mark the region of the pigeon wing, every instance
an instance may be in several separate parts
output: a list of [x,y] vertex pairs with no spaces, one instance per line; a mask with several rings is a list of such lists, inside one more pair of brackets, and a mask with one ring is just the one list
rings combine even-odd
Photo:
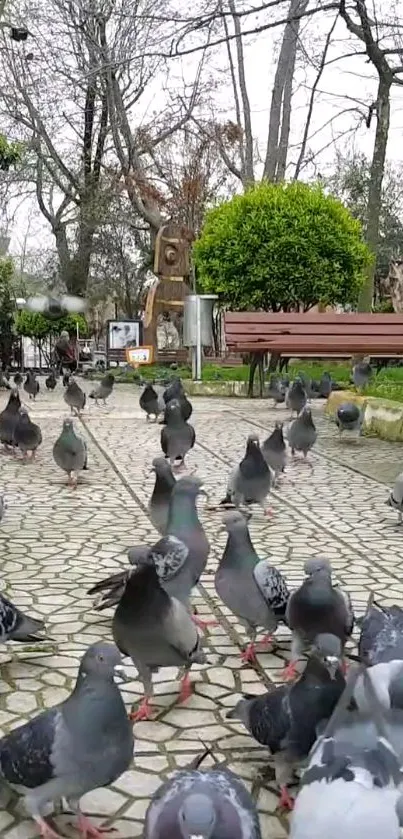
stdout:
[[255,566],[253,570],[253,575],[256,583],[263,596],[272,609],[285,609],[289,596],[288,588],[285,580],[282,574],[266,560],[260,560]]
[[162,619],[162,626],[164,635],[166,642],[178,652],[185,661],[191,662],[193,653],[195,653],[199,645],[199,637],[196,628],[186,607],[179,601],[175,598],[171,598],[171,605]]
[[18,621],[18,611],[13,604],[2,595],[0,595],[0,639],[6,639],[15,628]]
[[43,712],[25,724],[13,730],[0,740],[0,767],[1,773],[8,783],[22,786],[33,789],[46,783],[54,777],[54,770],[51,759],[56,727],[60,712],[56,707]]
[[152,548],[151,556],[156,567],[158,575],[161,581],[166,582],[176,576],[182,569],[189,555],[189,548],[180,540],[176,536],[168,535],[159,540]]

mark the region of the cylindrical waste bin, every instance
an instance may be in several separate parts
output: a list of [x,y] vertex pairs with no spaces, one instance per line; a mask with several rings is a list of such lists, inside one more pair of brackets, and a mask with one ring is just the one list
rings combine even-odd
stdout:
[[217,299],[217,295],[200,295],[192,294],[187,296],[184,301],[183,332],[183,343],[185,347],[193,347],[197,346],[197,298],[199,298],[200,312],[200,320],[201,346],[213,346],[214,342],[213,338],[212,321],[213,310],[214,304]]

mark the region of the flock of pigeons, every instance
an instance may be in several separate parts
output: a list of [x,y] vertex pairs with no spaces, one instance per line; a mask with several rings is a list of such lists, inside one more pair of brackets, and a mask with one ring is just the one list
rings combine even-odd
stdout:
[[[282,684],[259,696],[244,695],[227,714],[227,718],[240,720],[256,741],[266,747],[273,759],[280,806],[292,810],[290,836],[294,839],[336,839],[341,831],[350,839],[397,839],[403,820],[402,775],[403,738],[403,611],[399,606],[381,607],[370,594],[365,615],[355,620],[349,594],[333,580],[331,564],[322,556],[305,562],[303,583],[292,592],[281,572],[255,552],[248,526],[250,504],[259,504],[266,513],[269,490],[285,470],[287,454],[282,424],[278,423],[261,447],[257,436],[248,437],[245,455],[229,476],[226,496],[219,504],[228,538],[215,574],[215,589],[220,599],[243,624],[250,639],[241,657],[254,666],[258,649],[275,643],[274,634],[280,622],[288,626],[292,635],[290,664],[284,669]],[[36,822],[44,839],[58,839],[52,819],[44,817],[49,806],[65,799],[76,816],[80,835],[100,839],[103,831],[91,824],[78,805],[85,792],[114,783],[132,762],[134,742],[131,722],[153,718],[153,673],[161,667],[177,666],[182,673],[178,702],[185,702],[192,693],[190,667],[208,662],[199,630],[210,626],[192,610],[191,595],[207,565],[210,545],[198,515],[197,498],[205,493],[201,479],[191,473],[179,478],[188,451],[195,444],[195,432],[189,421],[193,409],[178,378],[164,388],[147,383],[139,399],[148,419],[162,420],[161,441],[162,455],[153,460],[155,483],[149,503],[149,516],[161,538],[152,546],[139,545],[128,550],[128,567],[91,587],[95,610],[113,609],[111,632],[115,645],[99,642],[89,647],[82,658],[74,691],[62,704],[42,712],[0,739],[0,782],[24,788],[26,809]],[[143,839],[262,839],[255,802],[239,778],[223,764],[203,770],[205,752],[190,768],[176,772],[154,795],[145,818]],[[270,396],[297,414],[287,427],[290,450],[308,455],[318,435],[308,405],[308,383],[300,376],[284,389],[284,399],[275,399],[284,383],[272,379]],[[0,639],[37,642],[46,639],[45,624],[24,614],[0,595]],[[36,447],[17,431],[24,416],[17,389],[12,389],[6,409],[0,415],[0,438],[9,451],[35,452]],[[85,444],[73,429],[72,420],[66,420],[53,452],[56,462],[73,478],[84,466]],[[114,678],[127,679],[121,664],[121,655],[132,658],[145,692],[139,707],[128,715]],[[73,378],[65,383],[64,399],[79,414],[85,406],[85,394]],[[357,657],[345,650],[355,624],[361,630]],[[105,376],[93,396],[106,401],[114,385]],[[29,373],[23,387],[33,399],[39,391],[34,375]],[[299,791],[294,801],[289,790],[298,773]],[[258,645],[256,638],[260,629],[266,634]],[[302,674],[296,665],[306,658]],[[357,662],[346,669],[348,657]]]

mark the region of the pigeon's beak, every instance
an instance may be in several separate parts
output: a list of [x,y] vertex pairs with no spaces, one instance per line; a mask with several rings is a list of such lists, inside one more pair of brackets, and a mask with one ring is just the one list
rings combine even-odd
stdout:
[[339,659],[335,656],[326,656],[325,660],[328,671],[331,679],[335,679],[339,666]]
[[116,665],[114,668],[114,675],[120,680],[124,682],[128,682],[132,681],[132,677],[129,676],[122,665]]

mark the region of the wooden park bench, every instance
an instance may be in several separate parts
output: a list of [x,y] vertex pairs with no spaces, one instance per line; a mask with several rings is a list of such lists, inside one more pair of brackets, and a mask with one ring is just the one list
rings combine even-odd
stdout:
[[232,352],[251,353],[251,362],[249,384],[249,395],[252,395],[255,370],[259,368],[260,396],[263,392],[263,360],[267,353],[276,358],[280,356],[319,358],[323,357],[346,358],[356,355],[369,355],[375,357],[390,357],[403,355],[403,314],[328,313],[309,312],[303,313],[237,312],[226,312],[224,316],[224,331],[227,348]]

